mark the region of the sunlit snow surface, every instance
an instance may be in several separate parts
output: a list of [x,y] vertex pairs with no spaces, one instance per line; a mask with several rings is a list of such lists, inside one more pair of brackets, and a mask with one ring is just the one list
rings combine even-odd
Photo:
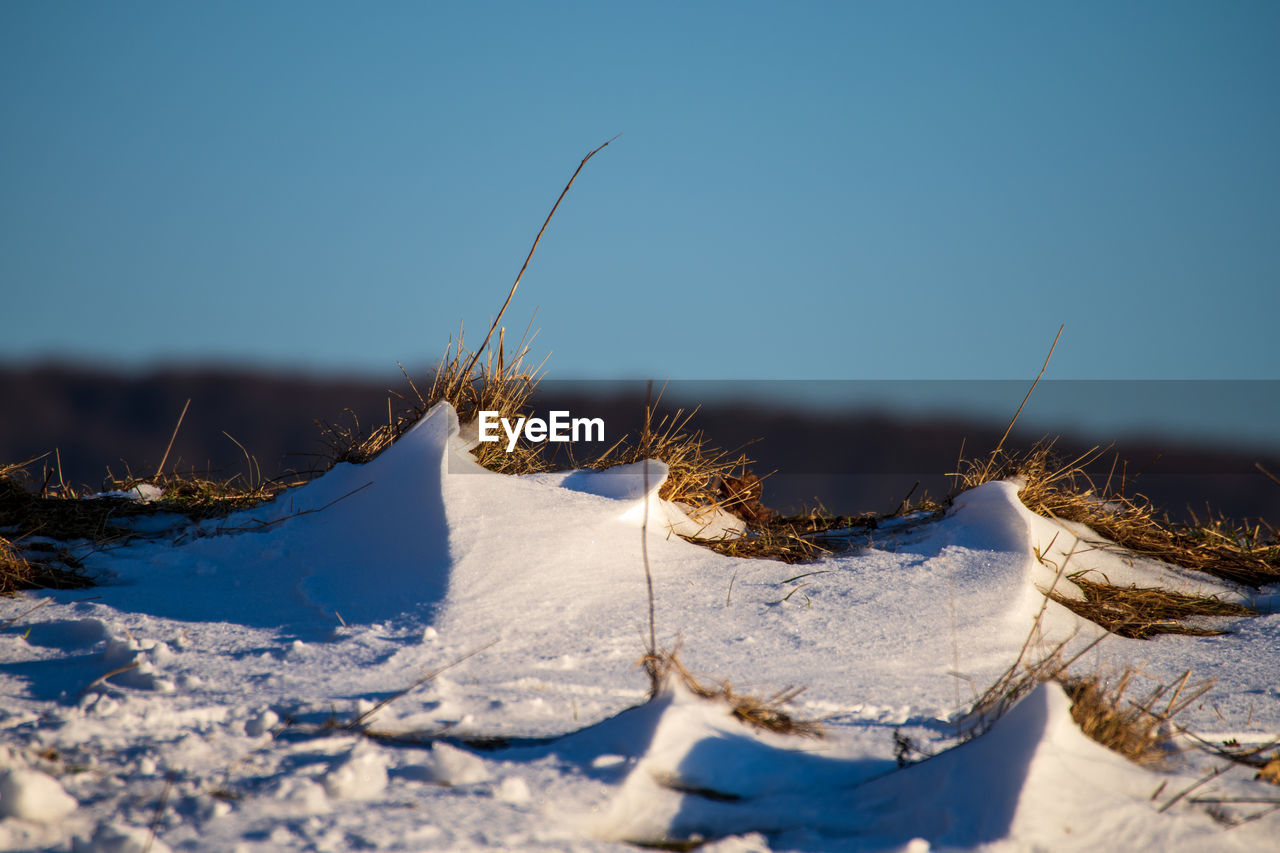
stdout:
[[[1081,735],[1057,686],[1040,687],[984,735],[954,749],[959,714],[1016,659],[1059,567],[1099,570],[1115,584],[1141,583],[1241,597],[1190,573],[1105,552],[1020,506],[1014,483],[992,483],[962,495],[944,519],[889,530],[820,562],[796,566],[723,557],[671,534],[723,529],[725,519],[692,519],[655,496],[665,467],[644,467],[511,478],[483,471],[468,456],[452,409],[440,405],[386,453],[364,466],[344,465],[256,510],[194,526],[176,523],[165,533],[87,556],[103,586],[0,601],[0,623],[47,599],[51,602],[0,631],[0,845],[8,849],[143,850],[230,849],[584,850],[633,849],[624,842],[708,837],[704,850],[1060,849],[1268,849],[1280,835],[1276,814],[1225,830],[1222,822],[1261,812],[1265,803],[1207,806],[1203,799],[1280,798],[1280,792],[1236,766],[1159,812],[1159,808],[1225,762],[1192,752],[1157,770],[1135,767]],[[1280,733],[1280,615],[1228,623],[1228,637],[1107,638],[1077,665],[1085,670],[1139,664],[1148,678],[1136,690],[1175,681],[1186,668],[1219,684],[1180,721],[1205,739],[1262,743]],[[802,685],[793,712],[825,721],[826,739],[762,734],[676,684],[646,705],[647,680],[638,665],[649,633],[640,526],[646,516],[659,645],[675,648],[694,674],[759,696]],[[1052,603],[1040,623],[1046,639],[1090,640],[1099,630]],[[893,757],[895,730],[937,757],[899,771]],[[415,683],[364,721],[397,741],[368,739],[342,726]]]

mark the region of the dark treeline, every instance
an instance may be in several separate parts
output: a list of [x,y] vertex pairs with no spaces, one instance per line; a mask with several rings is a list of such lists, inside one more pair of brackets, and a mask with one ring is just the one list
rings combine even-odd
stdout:
[[[318,422],[368,426],[386,422],[389,407],[401,409],[414,394],[400,375],[378,380],[279,374],[230,369],[177,369],[141,374],[112,373],[68,365],[0,370],[0,463],[13,463],[49,454],[28,468],[36,487],[44,476],[77,487],[100,488],[107,475],[144,477],[155,473],[186,400],[192,400],[165,467],[226,477],[248,472],[242,444],[266,477],[323,466],[325,446]],[[751,405],[663,399],[659,413],[702,405],[689,425],[704,431],[711,444],[730,450],[744,445],[757,473],[766,475],[765,503],[788,510],[819,506],[840,514],[894,510],[907,495],[940,498],[949,493],[961,448],[970,457],[984,454],[998,442],[1005,423],[911,418],[875,411],[822,413],[769,404]],[[1255,462],[1280,472],[1280,460],[1265,455],[1125,437],[1091,468],[1098,482],[1125,476],[1129,492],[1141,492],[1177,518],[1205,517],[1206,507],[1234,518],[1260,517],[1274,523],[1280,519],[1280,487],[1256,471]],[[598,386],[545,383],[536,405],[542,414],[552,407],[606,420],[608,442],[640,430],[645,393],[603,394]],[[1114,440],[1114,436],[1061,436],[1056,447],[1066,457]],[[1015,430],[1008,445],[1023,449],[1044,436]],[[1110,470],[1117,452],[1124,463]],[[579,456],[601,447],[579,448]],[[429,384],[429,374],[414,377]]]

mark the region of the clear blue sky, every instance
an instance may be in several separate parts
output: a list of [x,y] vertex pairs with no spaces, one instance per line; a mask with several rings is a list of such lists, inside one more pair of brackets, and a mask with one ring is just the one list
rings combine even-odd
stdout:
[[506,318],[521,331],[537,307],[538,345],[554,378],[1032,378],[1061,322],[1067,326],[1050,371],[1057,378],[1280,378],[1280,5],[1274,2],[736,3],[64,3],[8,1],[0,5],[0,287],[4,288],[0,363],[56,356],[135,366],[207,360],[380,374],[434,361],[461,320],[478,337],[504,297],[548,209],[585,152],[621,131],[624,135],[588,164],[551,225]]

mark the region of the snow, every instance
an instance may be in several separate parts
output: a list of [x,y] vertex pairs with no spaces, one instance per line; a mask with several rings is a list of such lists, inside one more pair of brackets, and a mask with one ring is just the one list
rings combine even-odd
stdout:
[[91,499],[106,498],[116,498],[147,503],[157,500],[163,496],[163,490],[151,484],[141,483],[124,490],[115,490],[97,493],[87,496]]
[[50,823],[66,816],[77,808],[77,802],[69,796],[56,780],[40,771],[24,767],[11,767],[0,770],[0,816],[41,823]]
[[[794,566],[722,556],[674,535],[734,536],[742,525],[726,514],[700,518],[657,497],[666,466],[645,462],[627,468],[508,477],[478,467],[452,410],[442,403],[372,463],[342,466],[262,507],[202,524],[150,524],[132,543],[83,555],[105,583],[92,590],[38,593],[51,602],[0,632],[0,848],[86,850],[173,849],[624,850],[629,842],[698,837],[715,851],[998,849],[1275,849],[1277,814],[1225,829],[1220,820],[1247,818],[1265,805],[1219,805],[1215,815],[1195,799],[1273,798],[1280,792],[1234,766],[1161,812],[1161,807],[1223,762],[1189,751],[1158,768],[1136,766],[1081,735],[1058,686],[1040,686],[982,735],[957,745],[963,712],[1015,661],[1043,608],[1033,656],[1058,639],[1084,644],[1101,631],[1043,596],[1050,587],[1071,594],[1063,574],[1091,568],[1117,583],[1151,584],[1264,603],[1277,589],[1246,595],[1187,571],[1101,549],[1090,530],[1033,515],[1018,502],[1016,483],[990,483],[960,496],[944,518],[903,523],[816,563]],[[1204,739],[1262,743],[1280,734],[1280,615],[1225,622],[1233,633],[1220,637],[1106,638],[1078,664],[1086,668],[1141,667],[1138,692],[1192,671],[1219,684],[1180,719]],[[658,640],[703,681],[731,680],[735,691],[767,696],[793,685],[806,688],[789,710],[824,722],[825,739],[760,732],[673,680],[650,702],[641,660],[649,631],[642,535],[652,570]],[[898,769],[895,730],[935,757]],[[2,601],[0,623],[30,607],[29,601]]]

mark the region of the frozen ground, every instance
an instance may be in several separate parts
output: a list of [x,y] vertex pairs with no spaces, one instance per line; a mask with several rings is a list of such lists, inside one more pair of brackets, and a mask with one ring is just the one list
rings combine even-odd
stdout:
[[[962,495],[945,518],[880,532],[873,541],[806,566],[727,558],[671,535],[699,525],[656,497],[664,466],[650,463],[647,498],[642,467],[512,478],[483,471],[471,461],[452,410],[440,405],[382,456],[365,466],[344,466],[253,511],[192,527],[179,518],[150,518],[144,539],[87,557],[88,568],[107,579],[98,588],[1,601],[0,654],[0,848],[65,850],[626,850],[630,843],[706,837],[705,850],[1276,850],[1280,813],[1226,827],[1265,810],[1280,792],[1236,765],[1169,804],[1223,762],[1193,750],[1156,769],[1137,767],[1082,736],[1059,687],[1041,686],[985,734],[955,748],[959,717],[1017,657],[1060,565],[1099,569],[1114,583],[1147,582],[1241,598],[1191,573],[1102,551],[1020,506],[1013,483],[991,483]],[[1180,720],[1207,741],[1263,742],[1280,735],[1280,615],[1229,622],[1226,637],[1106,638],[1077,665],[1085,671],[1139,665],[1148,684],[1173,682],[1188,668],[1218,684]],[[787,737],[755,730],[676,683],[647,704],[647,679],[638,665],[649,633],[641,541],[646,504],[659,645],[675,647],[695,675],[761,696],[803,685],[791,711],[824,721],[825,739]],[[1040,625],[1046,639],[1095,636],[1098,629],[1051,602]],[[937,757],[897,769],[895,730]],[[394,738],[369,738],[346,726],[362,714],[366,728]],[[1275,588],[1253,599],[1270,609]]]

